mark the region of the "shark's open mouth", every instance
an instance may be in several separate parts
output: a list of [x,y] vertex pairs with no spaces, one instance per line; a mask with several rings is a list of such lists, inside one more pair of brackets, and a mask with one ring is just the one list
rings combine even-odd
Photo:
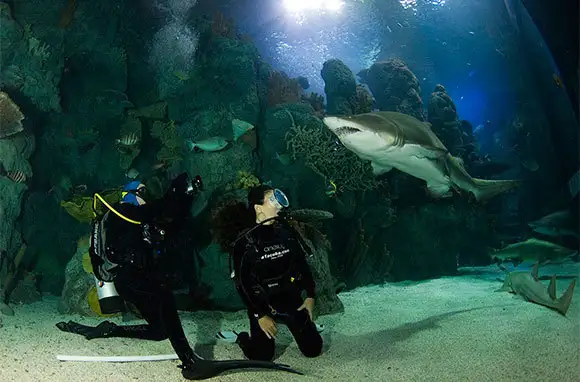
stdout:
[[361,130],[353,127],[347,126],[343,126],[336,129],[335,132],[338,136],[341,136],[356,133],[361,132]]

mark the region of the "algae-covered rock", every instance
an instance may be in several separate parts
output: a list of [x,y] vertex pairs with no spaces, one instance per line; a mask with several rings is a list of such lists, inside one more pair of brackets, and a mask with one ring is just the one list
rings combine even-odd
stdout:
[[161,146],[156,156],[157,160],[168,163],[169,165],[181,161],[183,157],[182,151],[182,141],[178,134],[177,129],[173,120],[168,121],[170,122],[155,121],[150,134],[161,142]]
[[391,275],[394,281],[410,279],[423,279],[445,275],[452,275],[456,273],[458,264],[464,259],[482,259],[487,257],[487,245],[492,239],[492,230],[484,209],[480,206],[472,205],[460,199],[456,199],[451,203],[433,203],[420,206],[401,209],[397,212],[397,221],[386,232],[386,236],[388,248],[394,259]]
[[[94,289],[95,285],[94,277],[91,273],[87,273],[83,265],[83,259],[88,251],[90,243],[88,235],[78,240],[76,252],[67,264],[65,271],[65,281],[58,307],[59,312],[63,314],[79,314],[85,316],[99,316],[94,305],[94,293],[90,295],[91,289]],[[93,304],[91,308],[90,300]]]
[[360,71],[358,74],[362,82],[368,85],[373,94],[378,108],[384,111],[394,111],[414,116],[420,120],[425,119],[419,82],[417,78],[404,62],[399,59],[388,59],[390,60],[375,62],[370,68]]
[[336,115],[350,115],[354,114],[357,94],[356,82],[353,72],[340,60],[336,59],[332,59],[325,62],[321,71],[321,75],[325,83],[325,90],[327,101],[327,110],[329,114]]

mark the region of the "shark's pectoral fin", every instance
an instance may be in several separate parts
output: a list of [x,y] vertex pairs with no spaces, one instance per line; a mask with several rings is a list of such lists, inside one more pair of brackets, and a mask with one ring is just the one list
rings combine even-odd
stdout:
[[538,276],[538,270],[540,262],[538,259],[534,265],[534,267],[532,269],[531,274],[533,278],[535,281],[539,281]]
[[556,299],[556,275],[553,275],[550,281],[548,288],[548,294],[551,299],[554,300]]
[[391,166],[382,165],[375,162],[371,162],[371,164],[373,175],[377,176],[388,172],[393,169],[392,168]]
[[498,289],[493,292],[508,292],[513,293],[513,290],[511,286],[511,281],[508,275],[503,282],[504,282],[501,288]]
[[453,194],[450,188],[450,185],[446,184],[437,183],[433,184],[427,184],[426,187],[429,194],[431,196],[434,198],[440,198],[451,197]]

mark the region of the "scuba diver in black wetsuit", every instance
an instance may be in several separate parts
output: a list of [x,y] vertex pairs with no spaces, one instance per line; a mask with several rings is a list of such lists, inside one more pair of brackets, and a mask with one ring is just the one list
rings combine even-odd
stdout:
[[[312,318],[315,293],[315,284],[298,234],[279,213],[285,207],[289,206],[288,200],[282,191],[266,186],[259,186],[250,190],[248,196],[249,207],[232,206],[236,211],[229,210],[236,216],[229,216],[229,220],[239,218],[244,214],[253,217],[252,227],[243,231],[230,246],[230,251],[233,262],[232,278],[241,297],[248,309],[248,315],[250,322],[250,334],[246,332],[239,333],[235,341],[249,359],[260,360],[272,360],[275,352],[276,323],[279,322],[287,325],[303,354],[308,357],[315,357],[321,354],[323,342]],[[226,207],[217,216],[217,225],[228,221],[228,211]],[[228,236],[217,228],[218,241]],[[246,218],[245,224],[250,223],[250,219]],[[300,294],[305,291],[306,299]],[[224,338],[221,332],[217,336]]]
[[194,195],[202,186],[200,176],[192,182],[185,172],[172,181],[170,188],[161,199],[146,202],[145,186],[138,181],[134,181],[125,186],[121,202],[111,206],[101,199],[110,210],[94,225],[90,251],[94,274],[100,288],[109,290],[108,295],[100,301],[102,309],[112,313],[111,304],[115,299],[128,301],[133,304],[148,323],[141,325],[117,325],[107,320],[94,328],[69,321],[55,324],[60,330],[80,334],[88,339],[114,337],[160,340],[169,339],[182,364],[182,376],[187,379],[203,379],[215,376],[226,370],[245,368],[265,368],[296,372],[286,366],[269,362],[254,362],[245,360],[219,361],[204,360],[192,350],[184,333],[171,289],[167,282],[170,271],[166,269],[166,235],[176,234],[188,217]]

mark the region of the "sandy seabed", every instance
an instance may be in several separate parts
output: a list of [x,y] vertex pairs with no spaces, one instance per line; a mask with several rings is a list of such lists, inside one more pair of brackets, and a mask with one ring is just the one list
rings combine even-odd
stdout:
[[[465,269],[467,275],[417,282],[406,282],[365,287],[339,294],[346,308],[343,314],[320,317],[317,322],[325,325],[325,350],[319,358],[309,359],[302,356],[286,328],[282,329],[277,342],[279,356],[277,362],[288,364],[306,375],[298,376],[282,372],[260,371],[244,371],[225,374],[213,379],[223,381],[287,381],[318,380],[365,381],[580,381],[580,301],[576,295],[566,317],[546,308],[522,300],[507,293],[494,293],[502,284],[496,279],[503,274],[493,267]],[[47,296],[41,302],[15,307],[16,316],[2,318],[4,326],[0,330],[0,381],[183,381],[177,361],[114,363],[60,362],[55,355],[79,355],[100,356],[173,354],[169,341],[158,342],[112,338],[87,341],[81,336],[59,331],[55,326],[56,322],[72,320],[89,325],[97,325],[99,320],[72,315],[64,316],[57,312],[58,298]],[[182,312],[181,316],[186,333],[197,352],[205,358],[220,359],[238,359],[244,357],[236,344],[216,343],[213,338],[218,330],[244,330],[247,326],[246,313],[196,312]],[[554,273],[578,275],[580,267],[576,264],[560,268],[544,268],[540,274]],[[558,297],[565,290],[571,280],[559,280]]]

